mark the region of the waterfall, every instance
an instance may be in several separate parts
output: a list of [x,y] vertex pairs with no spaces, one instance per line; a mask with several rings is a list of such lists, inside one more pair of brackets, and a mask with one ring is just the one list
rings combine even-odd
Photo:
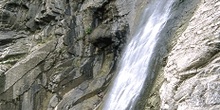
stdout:
[[112,87],[109,92],[104,104],[103,110],[132,110],[135,105],[135,103],[139,96],[143,87],[144,83],[151,73],[149,73],[150,68],[149,67],[152,62],[152,57],[155,53],[155,48],[159,38],[159,35],[161,31],[164,27],[169,17],[172,5],[174,2],[174,0],[153,0],[152,2],[148,4],[147,8],[145,9],[143,13],[140,21],[139,26],[136,31],[130,42],[128,44],[125,50],[121,59],[120,66],[117,75],[113,81]]

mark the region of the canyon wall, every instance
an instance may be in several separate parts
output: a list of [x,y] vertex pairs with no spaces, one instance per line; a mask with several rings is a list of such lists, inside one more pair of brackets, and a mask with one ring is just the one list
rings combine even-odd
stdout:
[[[123,48],[132,35],[139,18],[138,18],[148,1],[136,0],[2,0],[0,3],[0,110],[93,110],[98,109],[102,102],[111,80],[116,70]],[[219,31],[220,11],[220,2],[217,0],[194,0],[193,2],[189,0],[179,0],[175,5],[173,10],[175,13],[168,22],[165,36],[169,36],[169,40],[164,39],[164,42],[169,45],[164,47],[167,51],[162,51],[161,67],[151,91],[145,102],[146,108],[151,110],[160,108],[169,110],[178,109],[182,110],[185,109],[215,109],[219,108],[220,92],[219,81],[219,43],[220,35]]]
[[127,17],[130,11],[127,7],[132,5],[133,2],[127,2],[103,0],[4,0],[0,2],[0,27],[0,101],[0,110],[70,110],[88,110],[95,109],[101,102],[105,91],[113,74],[116,67],[115,67],[129,29]]

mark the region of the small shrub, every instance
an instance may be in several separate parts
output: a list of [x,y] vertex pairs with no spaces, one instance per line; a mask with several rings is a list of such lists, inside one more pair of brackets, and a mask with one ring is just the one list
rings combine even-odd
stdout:
[[92,30],[91,28],[86,28],[85,33],[88,34],[86,35],[91,34]]

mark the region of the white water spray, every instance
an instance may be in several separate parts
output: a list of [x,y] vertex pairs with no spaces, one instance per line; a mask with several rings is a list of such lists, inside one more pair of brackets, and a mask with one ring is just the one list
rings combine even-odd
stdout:
[[154,54],[154,51],[159,38],[158,37],[161,31],[164,27],[166,23],[169,18],[170,13],[172,4],[174,3],[174,0],[158,0],[160,1],[155,1],[149,4],[148,3],[148,8],[144,10],[144,12],[140,22],[141,23],[136,33],[128,44],[124,53],[121,60],[121,64],[117,75],[113,81],[114,81],[112,87],[109,92],[104,104],[103,110],[128,110],[126,109],[132,110],[135,105],[135,103],[147,78],[150,73],[148,73],[149,69],[149,65],[151,62],[152,55]]

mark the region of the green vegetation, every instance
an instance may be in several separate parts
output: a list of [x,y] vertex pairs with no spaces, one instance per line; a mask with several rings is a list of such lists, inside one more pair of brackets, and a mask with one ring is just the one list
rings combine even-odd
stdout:
[[92,33],[92,28],[88,27],[90,28],[86,28],[85,33],[88,35]]

